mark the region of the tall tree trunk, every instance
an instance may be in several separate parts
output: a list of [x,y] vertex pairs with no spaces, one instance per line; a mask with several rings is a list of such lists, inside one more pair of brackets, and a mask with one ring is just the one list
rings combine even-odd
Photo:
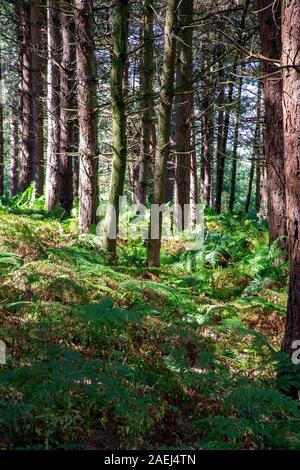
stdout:
[[228,89],[226,101],[226,105],[224,117],[224,122],[222,140],[222,151],[221,153],[223,161],[222,162],[222,188],[223,184],[225,168],[228,139],[229,128],[230,124],[230,120],[232,112],[233,97],[233,93],[235,84],[235,78],[237,67],[237,63],[235,58],[232,70],[232,74],[233,76],[228,85]]
[[224,71],[224,64],[223,60],[224,48],[223,46],[219,46],[218,57],[219,57],[218,64],[219,68],[218,77],[219,86],[218,84],[218,108],[217,131],[217,158],[216,181],[216,190],[215,209],[218,215],[221,211],[222,197],[223,181],[224,173],[225,157],[222,152],[224,140],[223,141],[224,119],[224,110],[223,110],[225,94],[224,91],[224,80],[225,76]]
[[60,29],[59,0],[48,0],[48,64],[48,156],[47,167],[46,190],[46,204],[49,212],[59,203],[59,173],[60,151],[60,67],[59,69],[61,44]]
[[32,153],[31,130],[31,88],[32,84],[31,65],[30,25],[30,1],[24,0],[22,7],[22,45],[20,55],[21,59],[21,75],[20,98],[21,133],[20,138],[20,183],[19,188],[21,192],[25,191],[31,183],[32,177]]
[[10,106],[10,172],[9,193],[10,197],[14,197],[17,193],[18,189],[18,169],[19,171],[18,164],[18,114],[15,101],[13,101]]
[[44,178],[44,156],[43,147],[44,143],[43,134],[43,103],[42,98],[43,94],[42,75],[42,71],[43,63],[41,55],[42,53],[42,19],[41,4],[40,0],[32,0],[30,7],[31,37],[31,46],[32,50],[31,57],[32,88],[31,86],[32,96],[32,112],[31,117],[32,121],[31,125],[32,145],[32,175],[34,183],[34,197],[38,197],[43,194]]
[[[78,152],[79,146],[79,128],[78,115],[74,123],[74,150],[76,154],[73,158],[73,196],[74,198],[78,198],[79,190],[79,156]],[[77,95],[75,99],[76,103],[76,104],[78,108]]]
[[[274,63],[265,61],[264,66],[265,124],[265,150],[268,184],[268,219],[269,223],[270,243],[280,237],[286,235],[286,216],[285,193],[284,168],[283,125],[282,96],[282,87],[281,72]],[[280,13],[279,2],[274,4],[268,0],[258,0],[258,5],[259,11],[258,15],[262,50],[263,55],[271,59],[280,59],[281,55],[281,45],[280,30],[277,25],[280,24]],[[281,246],[284,250],[286,246],[285,238],[281,242]]]
[[260,186],[261,190],[260,197],[260,209],[259,213],[260,217],[264,220],[267,220],[267,216],[268,196],[268,186],[267,171],[265,163],[262,168],[261,175],[261,179]]
[[0,197],[3,196],[4,190],[4,142],[3,123],[3,101],[1,83],[2,78],[2,74],[1,51],[0,52]]
[[60,204],[69,215],[71,211],[73,202],[73,160],[72,153],[76,152],[75,135],[75,120],[76,94],[75,71],[76,56],[74,26],[74,16],[67,12],[72,12],[73,0],[69,0],[62,3],[63,10],[61,14],[62,53],[62,61],[60,75],[60,89],[61,93],[60,114],[60,157],[59,180],[60,184],[59,195]]
[[184,230],[189,222],[187,217],[184,217],[184,208],[190,204],[190,185],[191,157],[194,150],[191,145],[192,127],[193,121],[192,117],[193,113],[193,105],[194,97],[193,93],[192,74],[193,67],[192,58],[193,29],[190,27],[193,20],[193,0],[186,0],[179,3],[178,14],[178,20],[180,28],[178,46],[178,59],[176,71],[176,92],[175,105],[176,113],[175,180],[175,196],[174,219],[175,224],[178,230]]
[[249,211],[251,200],[252,191],[253,181],[254,176],[255,164],[254,159],[252,159],[251,162],[251,164],[249,176],[248,188],[246,197],[245,208],[245,213],[248,213]]
[[[217,174],[216,197],[216,212],[220,213],[222,209],[222,194],[226,159],[227,143],[230,120],[235,76],[237,65],[237,57],[235,57],[233,61],[233,79],[229,82],[227,100],[224,119],[220,117],[222,126],[221,124],[222,135],[218,135],[217,167]],[[250,0],[245,0],[241,18],[239,28],[240,29],[239,34],[242,39],[244,33],[247,14],[250,2]],[[224,72],[222,73],[220,69],[224,79]],[[221,98],[225,96],[221,94]]]
[[[117,0],[115,9],[113,55],[112,60],[111,83],[112,105],[113,135],[113,162],[109,196],[106,217],[106,231],[104,239],[104,246],[107,252],[114,258],[116,254],[116,243],[119,215],[119,199],[123,194],[126,168],[127,152],[126,129],[126,120],[123,82],[127,52],[128,32],[127,28],[128,8],[128,0]],[[114,234],[113,226],[116,229]]]
[[74,4],[75,8],[75,29],[78,84],[79,130],[80,128],[79,147],[80,158],[79,177],[79,229],[80,233],[84,233],[89,232],[91,223],[95,225],[98,200],[98,168],[97,115],[97,82],[95,48],[93,38],[93,23],[92,0],[75,0]]
[[251,200],[253,181],[256,162],[258,158],[258,153],[260,150],[260,141],[259,136],[260,138],[261,104],[261,89],[259,85],[257,99],[257,104],[256,106],[257,112],[255,130],[254,136],[253,147],[253,151],[250,170],[248,188],[245,205],[245,212],[248,213],[249,211]]
[[137,204],[145,204],[147,195],[148,175],[150,167],[151,149],[151,137],[152,127],[154,123],[154,115],[153,84],[155,68],[153,56],[154,44],[153,19],[154,13],[154,0],[144,0],[144,24],[143,31],[144,45],[142,71],[142,91],[143,99],[142,104],[143,108],[142,121],[142,154],[139,165],[139,171],[137,185]]
[[243,79],[240,76],[238,83],[237,99],[237,103],[235,113],[234,129],[233,146],[232,154],[231,175],[231,184],[230,191],[229,208],[229,212],[232,213],[234,208],[234,204],[236,187],[236,180],[237,168],[238,154],[239,132],[240,123],[241,103],[241,99]]
[[214,125],[214,110],[212,84],[207,78],[204,81],[204,90],[202,104],[202,117],[201,119],[202,123],[201,128],[202,132],[201,143],[201,157],[200,180],[200,186],[202,202],[208,207],[211,207],[212,203],[213,188],[212,187],[212,150],[214,130],[213,123]]
[[[153,203],[157,205],[163,204],[165,200],[167,163],[170,150],[171,116],[173,96],[174,94],[174,83],[176,48],[176,38],[174,30],[176,26],[176,14],[179,0],[168,0],[166,14],[164,38],[164,49],[163,62],[161,82],[158,132],[157,147],[155,160],[154,177],[154,188]],[[158,224],[158,232],[155,238],[151,232],[154,228],[152,219],[150,223],[150,236],[148,244],[148,267],[160,266],[160,255],[162,224],[162,215],[160,212]]]
[[255,203],[255,209],[257,213],[257,215],[260,211],[261,197],[261,162],[259,157],[256,162],[256,184]]
[[298,0],[283,0],[282,5],[282,56],[283,76],[283,119],[286,189],[286,206],[290,272],[288,306],[284,338],[282,347],[285,352],[292,355],[293,347],[293,342],[300,339],[300,174],[299,170],[300,160],[300,95],[299,91],[300,75],[299,67],[300,59],[300,4]]
[[196,143],[195,116],[193,116],[192,132],[191,141],[192,141],[191,146],[193,150],[191,156],[191,162],[190,185],[190,207],[191,211],[190,216],[190,220],[193,227],[198,223],[197,216],[197,206],[199,201],[198,178],[197,170],[196,147]]

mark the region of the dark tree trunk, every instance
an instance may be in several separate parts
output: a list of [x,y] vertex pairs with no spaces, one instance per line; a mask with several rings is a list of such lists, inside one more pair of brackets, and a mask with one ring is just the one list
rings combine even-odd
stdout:
[[3,122],[3,113],[2,94],[1,84],[2,76],[2,71],[1,54],[0,56],[0,197],[3,196],[4,190],[4,143]]
[[14,197],[17,193],[18,189],[18,170],[19,172],[18,163],[18,114],[15,102],[12,102],[10,108],[10,172],[9,193],[10,197]]
[[235,113],[234,131],[233,144],[232,156],[231,173],[231,186],[230,191],[229,208],[229,212],[232,213],[234,208],[234,204],[236,187],[236,179],[237,169],[238,153],[239,133],[240,121],[241,103],[242,85],[243,81],[242,78],[239,78],[238,86],[237,99],[237,103]]
[[234,87],[235,83],[235,77],[237,68],[237,64],[235,59],[233,66],[232,72],[233,76],[228,85],[228,91],[226,101],[226,106],[224,118],[223,134],[222,139],[222,149],[221,153],[222,157],[222,175],[219,176],[222,178],[222,189],[223,187],[223,182],[224,178],[225,166],[227,154],[228,134],[229,132],[230,120],[232,112],[233,96]]
[[117,0],[116,5],[114,24],[114,38],[112,64],[111,79],[112,109],[113,131],[113,162],[110,189],[106,219],[106,228],[107,232],[104,238],[104,246],[106,250],[112,257],[116,257],[116,242],[117,234],[113,231],[114,225],[118,231],[119,212],[119,199],[123,194],[126,168],[127,156],[126,121],[124,93],[124,73],[127,56],[127,52],[128,32],[127,28],[128,14],[128,0]]
[[191,210],[190,219],[192,226],[195,226],[198,221],[197,218],[197,206],[199,201],[198,178],[197,168],[196,151],[196,147],[195,124],[195,117],[193,116],[192,132],[191,141],[192,141],[191,146],[193,150],[191,156],[191,162],[190,185],[190,208]]
[[[265,150],[268,186],[268,219],[269,223],[270,243],[280,237],[286,235],[286,213],[285,196],[284,163],[283,126],[282,95],[282,85],[281,72],[274,63],[265,61],[264,66],[265,124]],[[280,30],[277,25],[280,24],[280,11],[278,11],[279,2],[276,3],[274,11],[273,3],[268,0],[258,0],[258,5],[259,11],[258,15],[262,50],[263,55],[271,59],[280,59],[281,55],[281,45]],[[286,244],[285,238],[281,242],[281,247],[285,250]]]
[[178,15],[179,27],[178,53],[176,73],[176,96],[175,100],[176,118],[175,173],[175,196],[174,219],[175,224],[178,230],[184,230],[189,222],[188,217],[184,217],[184,208],[190,204],[190,176],[191,168],[192,144],[193,105],[194,97],[193,93],[192,74],[193,67],[192,60],[192,50],[193,30],[190,26],[193,20],[193,0],[186,0],[179,3]]
[[30,2],[24,0],[22,7],[22,43],[20,55],[21,61],[20,109],[21,123],[20,148],[20,183],[19,188],[21,192],[25,191],[31,183],[32,177],[32,153],[31,130],[31,87],[32,89],[31,60],[30,31]]
[[261,126],[261,131],[262,158],[260,176],[261,176],[260,181],[260,206],[259,215],[263,220],[267,220],[267,216],[268,196],[268,192],[267,183],[268,185],[267,176],[267,171],[265,161],[265,145],[262,145],[264,143],[265,135],[265,131],[264,126]]
[[62,54],[62,60],[60,76],[60,89],[61,93],[60,114],[60,158],[59,181],[60,185],[59,194],[59,198],[60,204],[69,215],[71,211],[73,202],[73,159],[72,154],[76,152],[75,129],[75,124],[76,118],[75,109],[77,105],[75,97],[76,93],[75,70],[76,56],[74,26],[74,17],[66,12],[72,11],[72,0],[69,0],[62,3],[63,9],[61,16]]
[[[225,115],[223,118],[219,116],[220,123],[219,128],[219,132],[223,131],[221,136],[218,132],[217,159],[217,170],[216,193],[216,212],[220,213],[222,209],[222,194],[226,159],[227,143],[229,126],[230,122],[235,74],[237,65],[237,59],[235,56],[233,63],[233,77],[229,83]],[[245,0],[239,28],[240,28],[239,34],[242,39],[243,36],[248,8],[249,8],[250,0]],[[224,78],[224,73],[220,69],[221,79]],[[224,90],[220,98],[224,98]],[[221,113],[220,109],[219,113]]]
[[43,194],[44,180],[44,155],[43,148],[44,144],[43,133],[43,103],[42,99],[43,95],[42,74],[43,63],[42,56],[42,21],[41,0],[32,0],[30,7],[31,37],[31,46],[32,50],[31,57],[31,72],[32,76],[31,81],[32,111],[31,118],[32,154],[32,176],[34,183],[34,197],[39,197]]
[[142,155],[138,166],[139,170],[137,184],[136,198],[138,204],[145,204],[147,194],[148,176],[150,167],[151,151],[151,138],[152,126],[155,125],[154,120],[154,115],[153,84],[155,68],[153,57],[154,42],[153,23],[154,10],[153,8],[154,0],[144,0],[144,7],[145,11],[144,16],[144,25],[143,30],[144,46],[142,70],[142,92],[143,96],[142,133]]
[[[176,38],[174,29],[176,28],[176,14],[179,0],[168,0],[166,14],[164,38],[164,49],[160,96],[158,135],[154,173],[154,188],[153,203],[159,205],[165,203],[167,161],[169,156],[170,148],[171,119],[172,105],[174,90],[175,59],[176,55]],[[148,266],[158,267],[160,264],[160,255],[162,224],[162,214],[160,214],[159,220],[157,237],[151,236],[153,225],[151,220],[150,225],[150,234],[148,246]]]
[[48,153],[46,191],[46,204],[49,212],[59,203],[59,173],[60,151],[60,67],[59,69],[61,44],[60,29],[59,0],[48,0],[48,90]]
[[96,68],[95,47],[93,39],[93,23],[92,0],[75,0],[74,4],[75,8],[75,28],[78,87],[79,128],[80,132],[79,143],[80,162],[79,173],[79,229],[80,233],[84,233],[89,232],[91,223],[95,225],[98,200],[98,162],[97,123],[97,79]]
[[224,121],[224,110],[223,110],[225,94],[224,91],[224,79],[225,79],[223,58],[224,50],[224,46],[219,46],[219,53],[218,51],[219,59],[218,64],[219,68],[218,77],[219,86],[218,87],[218,108],[217,131],[217,158],[216,181],[216,189],[215,210],[218,215],[221,211],[222,197],[223,181],[224,173],[225,157],[222,152],[224,140],[223,141]]
[[261,90],[259,86],[258,90],[257,103],[256,107],[257,111],[255,130],[254,136],[253,147],[253,151],[250,170],[248,188],[245,205],[245,212],[248,213],[249,211],[251,200],[253,182],[256,163],[260,149],[260,131],[261,109]]
[[200,187],[202,203],[211,208],[212,202],[213,189],[212,186],[212,150],[214,130],[213,123],[214,125],[214,110],[212,86],[209,80],[207,78],[204,82],[204,91],[202,105],[202,139],[200,178]]
[[[79,151],[78,153],[79,145],[79,128],[78,115],[75,119],[74,126],[74,143],[75,147],[74,148],[75,154],[73,158],[73,198],[78,198],[79,190]],[[76,105],[78,108],[77,95],[75,99],[76,101]]]
[[300,4],[298,0],[282,1],[282,47],[283,83],[283,119],[286,189],[286,206],[290,272],[288,306],[284,338],[282,347],[285,352],[291,355],[295,347],[292,342],[300,340],[300,174],[299,170],[300,162],[300,96],[299,92],[300,74],[299,67],[294,64],[300,64]]
[[261,194],[261,162],[259,157],[256,162],[256,184],[255,203],[255,209],[258,214],[260,212]]

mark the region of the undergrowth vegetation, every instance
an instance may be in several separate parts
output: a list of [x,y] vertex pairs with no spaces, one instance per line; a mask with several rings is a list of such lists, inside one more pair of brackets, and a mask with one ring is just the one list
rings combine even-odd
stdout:
[[148,271],[144,265],[146,246],[139,240],[119,244],[119,264],[112,267],[107,264],[97,237],[93,235],[78,237],[73,219],[65,219],[62,212],[48,215],[43,212],[43,200],[38,207],[30,207],[30,194],[0,209],[0,337],[7,345],[7,364],[0,366],[0,447],[6,449],[98,448],[254,449],[300,449],[300,417],[298,405],[283,393],[289,386],[289,376],[279,383],[277,379],[277,369],[286,367],[286,358],[279,353],[287,298],[287,266],[275,242],[269,249],[267,229],[257,221],[249,218],[208,213],[206,217],[204,250],[199,251],[182,250],[179,243],[165,242],[163,248],[163,266],[158,270]]

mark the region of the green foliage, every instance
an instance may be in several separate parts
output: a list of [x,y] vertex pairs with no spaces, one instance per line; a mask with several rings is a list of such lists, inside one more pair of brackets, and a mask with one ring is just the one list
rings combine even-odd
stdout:
[[31,209],[30,190],[26,196],[19,196],[19,210],[16,203],[0,211],[0,277],[0,338],[7,343],[7,365],[0,370],[0,426],[1,448],[26,449],[58,449],[89,448],[96,440],[98,448],[257,449],[300,449],[300,417],[297,405],[284,394],[292,388],[300,389],[298,369],[291,367],[290,359],[279,352],[285,310],[287,270],[276,243],[269,248],[266,230],[254,220],[237,216],[206,214],[205,248],[200,251],[181,251],[165,243],[162,268],[148,273],[144,266],[146,249],[141,240],[123,241],[118,246],[119,265],[108,266],[97,236],[91,235],[78,237],[72,220],[47,215],[43,208]]

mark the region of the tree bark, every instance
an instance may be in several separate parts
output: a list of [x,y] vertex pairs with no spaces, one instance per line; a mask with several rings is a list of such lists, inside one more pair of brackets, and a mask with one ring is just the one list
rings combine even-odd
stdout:
[[255,203],[255,208],[257,215],[260,211],[261,197],[261,162],[259,157],[256,161],[256,166],[255,164],[256,172],[256,184]]
[[118,231],[119,211],[119,199],[123,194],[126,168],[127,156],[126,123],[124,92],[124,73],[127,56],[127,52],[128,32],[127,28],[128,10],[128,0],[117,0],[115,9],[114,28],[114,36],[111,78],[112,109],[113,141],[113,158],[112,171],[108,204],[105,223],[107,232],[104,237],[104,246],[106,250],[112,257],[116,257],[116,245],[117,233],[114,233],[113,227],[116,226],[116,232]]
[[221,212],[223,180],[224,173],[225,157],[222,152],[224,140],[223,141],[224,119],[224,111],[223,109],[225,96],[224,89],[224,80],[225,76],[224,71],[224,64],[223,60],[224,48],[223,46],[219,46],[218,57],[219,55],[218,65],[219,69],[218,76],[218,108],[217,131],[217,158],[216,181],[216,191],[215,208],[217,215]]
[[[270,239],[270,244],[279,237],[286,236],[286,209],[285,196],[284,163],[283,128],[282,93],[282,80],[281,71],[271,62],[264,61],[264,77],[265,113],[265,150],[268,186],[268,216]],[[258,5],[259,11],[258,16],[262,50],[262,54],[267,57],[273,59],[280,59],[281,55],[281,45],[280,30],[277,25],[280,24],[280,12],[278,7],[279,1],[274,12],[273,3],[268,0],[258,0]],[[286,242],[284,238],[280,243],[282,249],[286,249]]]
[[[165,203],[166,179],[166,175],[167,163],[170,150],[171,116],[173,96],[174,96],[174,83],[176,48],[176,37],[175,33],[176,25],[176,14],[179,0],[168,0],[166,14],[164,38],[164,48],[163,63],[161,79],[160,102],[157,145],[155,161],[154,176],[154,188],[153,203],[159,205]],[[148,246],[148,267],[160,266],[160,255],[162,224],[162,215],[160,212],[158,232],[158,238],[151,237],[152,225],[152,220],[150,223],[150,234]]]
[[193,28],[185,26],[191,26],[193,19],[193,0],[187,0],[179,3],[178,14],[179,30],[178,53],[176,73],[176,95],[175,99],[176,119],[175,174],[175,193],[174,222],[179,231],[185,230],[189,221],[188,218],[183,216],[185,205],[187,208],[190,203],[190,179],[192,151],[193,153],[192,143],[193,105],[194,99],[192,79],[192,73],[193,69],[192,58]]
[[251,201],[252,190],[254,175],[258,152],[260,151],[260,144],[259,140],[260,134],[261,109],[261,90],[259,85],[258,91],[256,108],[257,110],[255,129],[253,144],[253,149],[249,179],[248,189],[246,198],[245,207],[245,213],[249,212]]
[[79,151],[80,155],[79,172],[79,229],[80,233],[85,233],[89,232],[91,224],[95,224],[98,200],[98,159],[97,155],[98,151],[97,132],[97,82],[95,48],[93,38],[93,23],[92,0],[75,0],[74,4],[75,8],[75,26],[76,48],[78,82],[79,132]]
[[232,213],[234,208],[234,204],[236,187],[236,178],[237,170],[238,154],[239,132],[240,123],[241,103],[241,99],[243,79],[240,76],[238,83],[237,99],[237,103],[235,113],[234,129],[233,146],[232,154],[231,175],[231,184],[230,191],[229,208],[229,212]]
[[59,11],[59,0],[48,0],[47,10],[48,14],[48,160],[47,164],[46,193],[46,200],[47,210],[50,211],[59,203],[59,173],[60,151],[60,70],[59,66],[60,60],[60,51],[61,45]]
[[139,171],[137,183],[136,199],[138,204],[145,204],[147,194],[148,176],[150,167],[151,155],[151,140],[152,126],[155,125],[154,118],[153,81],[154,81],[155,66],[153,57],[154,45],[153,18],[154,14],[154,0],[144,0],[144,25],[143,29],[144,47],[143,54],[142,77],[142,89],[143,99],[142,104],[143,108],[142,121],[142,155],[139,164]]
[[2,76],[2,72],[1,53],[0,55],[0,197],[3,196],[4,192],[4,143],[3,122],[3,112],[2,93],[1,84]]
[[282,56],[283,76],[283,117],[286,193],[286,206],[290,272],[288,306],[284,338],[282,346],[283,351],[291,355],[294,349],[293,342],[300,339],[300,174],[299,170],[300,162],[300,73],[298,65],[300,61],[300,3],[296,0],[283,0],[282,5]]
[[232,72],[233,76],[228,85],[228,92],[226,100],[226,105],[224,118],[224,122],[222,140],[221,160],[220,169],[221,172],[219,176],[221,191],[222,194],[225,169],[227,153],[228,134],[229,132],[230,120],[232,112],[233,94],[235,83],[235,78],[237,67],[237,61],[238,60],[234,59],[233,69]]
[[213,202],[212,171],[212,150],[214,130],[214,107],[212,85],[206,76],[203,83],[204,85],[204,90],[202,104],[202,124],[201,128],[202,132],[202,140],[200,178],[200,183],[201,197],[202,201],[207,207],[211,207]]
[[18,131],[18,114],[16,105],[13,101],[10,106],[10,172],[9,193],[10,197],[14,197],[18,191]]
[[191,156],[191,162],[190,185],[190,207],[191,211],[190,216],[190,220],[193,227],[198,223],[197,216],[197,206],[199,201],[198,178],[197,167],[196,152],[195,117],[194,115],[193,118],[192,131],[191,142],[192,140],[191,147],[193,150]]
[[32,50],[31,55],[31,72],[32,76],[31,81],[32,111],[31,118],[32,154],[32,176],[34,183],[34,197],[39,197],[43,194],[44,180],[44,154],[43,147],[44,143],[43,132],[43,103],[42,99],[43,95],[42,72],[43,63],[42,58],[42,17],[41,4],[40,0],[32,0],[30,6],[31,40],[31,46]]
[[31,69],[31,57],[30,34],[30,2],[24,0],[21,10],[22,12],[22,43],[20,55],[21,59],[21,75],[20,98],[21,133],[20,138],[20,183],[19,188],[21,192],[25,191],[31,183],[32,177],[32,152],[31,129],[31,106],[32,102],[31,95],[32,80]]
[[74,110],[76,109],[76,93],[75,70],[76,56],[74,26],[74,16],[69,13],[72,9],[73,0],[69,0],[62,3],[63,9],[61,16],[62,54],[62,61],[60,75],[60,90],[61,94],[60,113],[60,157],[59,180],[59,200],[60,204],[69,215],[71,211],[73,202],[73,160],[72,153],[76,152],[75,129],[75,125],[76,115]]

